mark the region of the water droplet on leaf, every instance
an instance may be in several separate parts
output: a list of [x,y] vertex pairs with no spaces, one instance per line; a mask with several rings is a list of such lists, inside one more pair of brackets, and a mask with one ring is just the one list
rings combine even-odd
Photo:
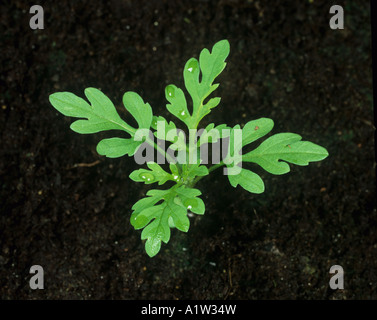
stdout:
[[198,206],[198,201],[195,199],[189,199],[185,201],[184,204],[187,208],[189,210]]
[[188,114],[187,114],[186,110],[183,110],[179,112],[179,115],[181,119],[183,119],[187,118]]
[[153,174],[145,172],[146,173],[142,173],[138,176],[143,180],[148,182],[153,181],[154,181],[155,178]]
[[189,71],[191,73],[195,72],[198,68],[198,62],[195,60],[191,60],[193,61],[190,61],[187,67],[187,71]]
[[168,96],[173,98],[174,96],[175,98],[175,90],[174,86],[170,85],[166,87],[166,92]]

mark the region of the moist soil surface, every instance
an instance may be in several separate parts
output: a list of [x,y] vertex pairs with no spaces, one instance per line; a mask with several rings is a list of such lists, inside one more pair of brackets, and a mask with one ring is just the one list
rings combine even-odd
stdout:
[[[0,20],[1,71],[0,78],[0,182],[0,298],[5,299],[377,299],[377,224],[375,174],[370,9],[368,1],[336,1],[345,11],[344,29],[332,30],[329,25],[331,3],[327,1],[240,1],[236,0],[200,1],[41,1],[44,11],[44,30],[32,30],[29,26],[31,2],[18,0],[1,3]],[[206,206],[205,215],[190,217],[190,229],[187,234],[173,229],[170,242],[152,259],[146,255],[139,230],[134,230],[129,221],[132,205],[155,186],[132,182],[128,174],[141,167],[130,157],[111,159],[96,154],[96,145],[102,138],[114,136],[114,132],[80,135],[68,129],[73,120],[60,114],[49,104],[49,94],[59,91],[69,91],[83,97],[86,87],[99,88],[113,101],[122,117],[130,119],[121,102],[125,91],[136,91],[151,105],[155,114],[173,120],[166,108],[164,87],[172,82],[183,89],[182,71],[185,62],[221,39],[229,39],[231,49],[227,66],[217,81],[221,84],[215,93],[223,100],[202,122],[203,127],[211,122],[233,126],[262,117],[272,118],[275,123],[272,133],[294,132],[330,151],[327,159],[302,167],[291,165],[291,173],[273,176],[256,165],[243,164],[263,177],[266,192],[258,195],[231,186],[220,168],[197,183]],[[31,290],[29,285],[31,265],[41,265],[44,270],[44,290]],[[329,288],[330,267],[338,264],[344,269],[344,291]]]

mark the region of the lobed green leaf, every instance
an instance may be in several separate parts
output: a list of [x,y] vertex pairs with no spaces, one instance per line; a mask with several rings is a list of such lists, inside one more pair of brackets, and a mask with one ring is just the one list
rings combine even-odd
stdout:
[[178,177],[175,179],[173,175],[168,173],[164,170],[162,168],[159,164],[152,162],[148,162],[147,165],[150,170],[145,169],[141,169],[135,170],[130,174],[130,178],[134,181],[139,182],[143,182],[146,184],[151,184],[156,182],[160,185],[164,184],[166,181],[170,180],[175,181]]
[[[49,99],[54,108],[64,115],[83,119],[74,121],[71,125],[71,129],[76,132],[83,134],[95,133],[108,130],[121,130],[125,131],[133,137],[137,130],[121,119],[110,99],[103,93],[99,90],[94,88],[87,88],[84,92],[91,105],[83,99],[69,92],[58,92],[50,95]],[[126,155],[132,156],[143,142],[132,139],[116,138],[104,139],[98,143],[97,148],[98,153],[107,157],[114,158]],[[144,102],[140,96],[133,92],[126,92],[123,97],[123,101],[126,108],[137,121],[139,128],[144,129],[149,129],[152,121],[152,111],[150,105]]]
[[171,103],[166,105],[167,110],[176,117],[183,122],[189,127],[190,127],[191,118],[192,118],[188,110],[185,96],[182,90],[174,85],[168,85],[165,89],[165,93],[166,99]]
[[185,186],[180,186],[176,191],[178,198],[176,198],[176,202],[178,203],[185,208],[190,211],[197,214],[202,215],[205,213],[205,205],[202,199],[198,198],[201,194],[200,190],[194,188],[190,188]]
[[212,108],[216,107],[220,102],[220,98],[211,98],[205,104],[205,100],[219,85],[213,83],[216,77],[222,72],[226,65],[225,60],[229,54],[229,43],[226,39],[216,43],[213,47],[211,52],[207,49],[202,50],[199,57],[199,61],[194,58],[189,59],[185,65],[183,73],[185,86],[192,99],[193,107],[192,114],[189,113],[185,96],[182,90],[173,85],[167,86],[165,90],[166,99],[171,103],[167,105],[167,109],[174,115],[186,124],[189,129],[196,129],[202,118],[210,112]]
[[131,91],[127,92],[123,95],[123,103],[125,107],[131,114],[137,122],[140,129],[149,129],[151,125],[153,115],[151,107],[148,103],[144,103],[143,99],[136,93]]
[[155,211],[155,216],[150,217],[154,219],[154,220],[144,228],[141,234],[141,239],[146,240],[145,245],[145,249],[148,255],[151,257],[155,256],[160,250],[161,246],[161,242],[167,243],[170,239],[170,228],[168,222],[169,217],[165,209],[168,207],[166,206],[162,208],[158,207]]
[[166,190],[151,190],[147,193],[147,197],[140,200],[132,207],[133,211],[131,218],[131,223],[135,229],[140,229],[144,228],[141,235],[142,240],[146,240],[145,247],[147,253],[151,258],[158,253],[161,247],[161,242],[167,243],[170,238],[170,228],[174,227],[183,232],[189,231],[190,222],[187,216],[187,209],[198,214],[204,214],[205,208],[204,203],[199,197],[201,193],[198,189],[190,188],[183,186],[175,186]]
[[298,165],[303,166],[307,165],[311,162],[323,160],[328,156],[328,151],[324,148],[311,142],[305,141],[301,141],[302,137],[297,134],[291,133],[280,133],[272,136],[267,139],[256,149],[242,156],[243,161],[256,163],[269,172],[277,175],[284,174],[290,171],[290,168],[287,162]]
[[121,119],[116,110],[112,102],[100,90],[93,88],[87,88],[85,91],[85,95],[91,103],[91,106],[83,99],[70,92],[58,92],[50,95],[49,99],[54,108],[66,116],[80,118],[84,118],[87,120],[77,120],[71,124],[71,129],[76,132],[83,134],[95,133],[106,130],[123,130],[132,135],[135,130]]

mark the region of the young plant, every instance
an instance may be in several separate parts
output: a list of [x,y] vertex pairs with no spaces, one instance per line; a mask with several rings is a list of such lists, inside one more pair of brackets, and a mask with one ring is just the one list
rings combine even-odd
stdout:
[[[189,134],[188,144],[183,131],[178,131],[175,123],[160,116],[154,116],[150,105],[134,92],[126,92],[123,97],[123,105],[136,121],[136,128],[125,122],[119,115],[110,99],[98,89],[92,88],[85,89],[85,94],[90,103],[70,92],[58,92],[50,95],[49,100],[54,107],[65,116],[80,118],[71,124],[71,129],[77,133],[88,134],[111,130],[120,130],[125,132],[131,137],[127,138],[114,137],[101,140],[97,146],[97,153],[112,158],[120,157],[125,155],[134,156],[137,163],[147,163],[147,168],[133,171],[129,176],[133,181],[162,185],[170,182],[170,187],[163,189],[153,189],[147,192],[146,197],[139,200],[132,206],[131,223],[135,229],[142,229],[141,239],[145,241],[145,250],[151,258],[160,251],[161,242],[169,243],[172,227],[187,233],[190,225],[188,211],[203,216],[206,207],[200,196],[201,192],[194,186],[200,179],[219,167],[224,166],[224,172],[233,188],[239,185],[250,192],[258,194],[264,192],[264,183],[259,175],[248,169],[242,168],[242,162],[256,163],[271,174],[280,175],[290,171],[289,163],[304,166],[310,162],[322,160],[328,156],[326,149],[311,142],[303,141],[300,135],[292,133],[278,133],[267,138],[255,149],[245,154],[241,152],[243,147],[268,134],[274,126],[272,119],[264,118],[247,122],[242,129],[239,124],[231,128],[224,124],[217,125],[210,123],[199,135],[197,130],[201,120],[220,104],[220,97],[207,98],[220,85],[214,83],[216,77],[222,72],[226,65],[225,60],[229,53],[229,44],[226,39],[215,44],[211,52],[203,48],[198,59],[192,58],[185,65],[183,73],[185,87],[192,100],[192,106],[189,110],[185,94],[182,90],[174,85],[168,85],[165,89],[165,95],[168,102],[166,109],[185,125]],[[220,150],[213,147],[219,145],[219,141],[223,142],[222,154],[223,158],[206,167],[205,146],[212,145],[212,156],[219,156]],[[168,169],[160,166],[166,159],[169,165]],[[157,149],[157,163],[154,153],[151,148]],[[165,142],[170,145],[166,150]]]

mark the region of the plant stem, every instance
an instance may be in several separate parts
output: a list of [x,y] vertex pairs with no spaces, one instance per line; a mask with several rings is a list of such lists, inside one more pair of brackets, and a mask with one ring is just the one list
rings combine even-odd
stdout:
[[175,163],[175,161],[170,155],[166,153],[164,149],[163,149],[159,146],[152,140],[148,137],[145,141],[151,146],[155,148],[158,152],[160,152],[169,163]]
[[209,168],[209,172],[211,172],[224,165],[224,162],[222,161],[219,163],[214,165]]
[[[222,161],[219,163],[214,165],[209,168],[209,172],[211,172],[224,165],[224,162]],[[192,184],[192,187],[194,187],[196,183],[206,176],[197,176],[194,180]]]

